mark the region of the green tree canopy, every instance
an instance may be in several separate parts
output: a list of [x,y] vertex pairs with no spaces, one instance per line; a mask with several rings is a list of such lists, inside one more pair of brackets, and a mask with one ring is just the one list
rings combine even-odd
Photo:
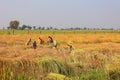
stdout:
[[10,21],[10,24],[9,22],[11,29],[18,29],[19,23],[19,21],[15,20],[14,21]]

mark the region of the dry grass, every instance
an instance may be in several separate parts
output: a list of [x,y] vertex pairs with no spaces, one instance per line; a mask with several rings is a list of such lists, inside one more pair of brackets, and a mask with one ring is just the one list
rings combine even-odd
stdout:
[[[7,80],[7,79],[11,80],[15,79],[16,80],[32,80],[32,78],[36,80],[38,80],[46,76],[47,75],[44,71],[43,73],[43,68],[41,68],[41,64],[38,63],[42,60],[44,64],[51,66],[50,68],[46,67],[45,68],[45,69],[49,69],[49,72],[55,72],[53,68],[56,68],[56,73],[59,73],[67,76],[73,79],[74,80],[78,80],[91,79],[95,80],[99,78],[101,79],[108,80],[120,79],[119,74],[120,76],[120,35],[117,33],[107,33],[105,34],[58,34],[52,35],[53,39],[57,41],[58,45],[58,49],[53,49],[48,47],[50,46],[47,43],[47,34],[40,35],[36,34],[30,35],[0,35],[0,78],[2,78],[2,80]],[[42,45],[42,48],[38,43],[38,46],[36,50],[32,49],[31,45],[27,46],[26,44],[25,46],[26,41],[30,38],[32,38],[32,40],[38,40],[39,35],[45,41],[45,45]],[[66,48],[67,46],[68,40],[72,42],[75,49],[71,52]],[[46,57],[50,58],[50,62],[49,60],[47,61],[42,58]],[[25,76],[26,73],[30,73],[26,75]],[[15,69],[11,68],[14,67]],[[87,75],[90,74],[91,72],[91,75]],[[52,64],[54,65],[49,65]],[[59,72],[62,71],[64,72]]]

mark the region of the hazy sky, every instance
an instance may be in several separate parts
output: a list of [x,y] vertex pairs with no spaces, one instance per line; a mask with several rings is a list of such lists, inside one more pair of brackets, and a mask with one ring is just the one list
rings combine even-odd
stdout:
[[102,27],[109,28],[120,28],[120,0],[0,0],[0,27],[7,26],[9,26],[9,22],[12,20],[17,20],[20,22],[20,26],[24,24],[34,26],[44,26],[49,27],[47,26],[60,27],[81,27],[100,28],[104,28]]

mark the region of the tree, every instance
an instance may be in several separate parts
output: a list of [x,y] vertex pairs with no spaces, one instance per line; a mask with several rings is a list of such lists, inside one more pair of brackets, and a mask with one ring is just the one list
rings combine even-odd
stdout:
[[51,28],[48,27],[45,29],[49,30]]
[[87,27],[84,27],[83,30],[87,30]]
[[36,26],[33,26],[34,31],[36,28]]
[[52,27],[48,28],[51,30],[54,28]]
[[19,23],[19,21],[15,20],[14,21],[10,21],[10,24],[9,22],[11,29],[18,29]]
[[32,28],[32,27],[28,25],[28,29],[31,30]]
[[27,28],[29,26],[24,25],[23,24],[21,29],[23,30]]
[[10,26],[8,26],[7,28],[9,31],[10,27]]
[[41,30],[41,27],[38,27],[39,30]]

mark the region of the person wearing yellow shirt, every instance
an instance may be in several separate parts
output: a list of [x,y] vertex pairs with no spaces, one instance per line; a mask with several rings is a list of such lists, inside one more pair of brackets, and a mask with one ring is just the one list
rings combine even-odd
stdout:
[[39,38],[39,44],[44,44],[44,40],[40,37]]

